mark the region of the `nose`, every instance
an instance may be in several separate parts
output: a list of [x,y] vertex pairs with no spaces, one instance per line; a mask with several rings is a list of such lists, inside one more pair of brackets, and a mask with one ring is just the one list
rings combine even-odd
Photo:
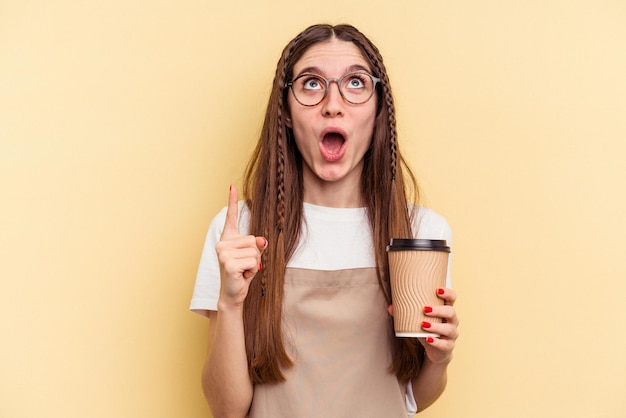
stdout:
[[322,103],[322,113],[326,116],[337,116],[343,114],[343,110],[344,102],[343,98],[339,89],[339,85],[335,79],[329,83],[328,88],[327,94]]

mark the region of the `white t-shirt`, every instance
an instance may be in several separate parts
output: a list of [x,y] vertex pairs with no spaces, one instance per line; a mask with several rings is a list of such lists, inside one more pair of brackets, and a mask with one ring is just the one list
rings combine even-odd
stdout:
[[[366,208],[330,208],[304,203],[304,223],[300,241],[293,255],[287,264],[287,268],[296,268],[329,271],[375,267],[375,261],[371,231]],[[219,240],[223,229],[226,216],[226,207],[213,220],[208,231],[200,263],[190,308],[194,312],[207,316],[209,311],[217,309],[220,285],[220,271],[215,246]],[[416,238],[433,239],[444,239],[451,247],[451,231],[445,219],[431,210],[418,206],[412,225]],[[239,232],[243,235],[248,234],[249,226],[249,211],[244,202],[239,201]],[[409,416],[413,416],[417,409],[410,382],[406,389],[406,405]],[[447,286],[450,287],[450,264],[448,265]]]
[[[375,262],[370,228],[365,208],[330,208],[304,203],[304,217],[306,225],[299,244],[287,267],[306,268],[321,270],[335,270],[351,268],[375,267]],[[201,257],[190,308],[194,312],[206,316],[210,310],[216,311],[220,286],[220,271],[215,247],[222,233],[226,216],[226,206],[216,216],[210,224]],[[452,234],[446,219],[426,207],[418,207],[413,224],[413,230],[417,231],[416,238],[431,239],[442,239],[447,241],[448,246],[452,247]],[[249,211],[244,202],[239,201],[239,233],[247,236],[249,229]],[[339,235],[332,221],[337,220],[343,223]],[[447,280],[447,287],[451,285],[450,268],[452,258],[450,255]]]

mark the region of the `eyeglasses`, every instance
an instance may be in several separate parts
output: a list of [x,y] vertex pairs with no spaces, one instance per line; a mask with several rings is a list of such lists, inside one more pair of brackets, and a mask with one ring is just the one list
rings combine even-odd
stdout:
[[376,84],[380,82],[380,78],[375,77],[365,72],[353,72],[344,75],[340,78],[327,79],[318,75],[304,73],[292,81],[286,84],[286,88],[290,88],[296,101],[304,106],[310,107],[315,106],[323,101],[327,94],[331,83],[336,82],[340,93],[343,99],[349,103],[354,104],[362,104],[366,102],[373,96]]

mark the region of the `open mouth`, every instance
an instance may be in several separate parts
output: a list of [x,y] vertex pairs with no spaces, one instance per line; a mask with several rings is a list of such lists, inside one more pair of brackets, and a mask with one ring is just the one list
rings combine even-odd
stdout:
[[343,134],[339,132],[331,132],[324,133],[321,143],[322,148],[325,153],[331,156],[338,156],[345,142],[345,138]]

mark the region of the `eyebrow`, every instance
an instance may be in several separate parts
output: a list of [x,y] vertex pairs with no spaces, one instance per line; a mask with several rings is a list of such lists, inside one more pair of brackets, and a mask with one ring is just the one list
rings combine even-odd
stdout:
[[[313,66],[309,66],[301,70],[294,78],[296,78],[303,74],[310,73],[315,74],[324,75],[324,72],[318,67]],[[350,66],[345,70],[344,75],[352,72],[363,71],[367,73],[371,73],[371,69],[359,64],[355,64]]]

